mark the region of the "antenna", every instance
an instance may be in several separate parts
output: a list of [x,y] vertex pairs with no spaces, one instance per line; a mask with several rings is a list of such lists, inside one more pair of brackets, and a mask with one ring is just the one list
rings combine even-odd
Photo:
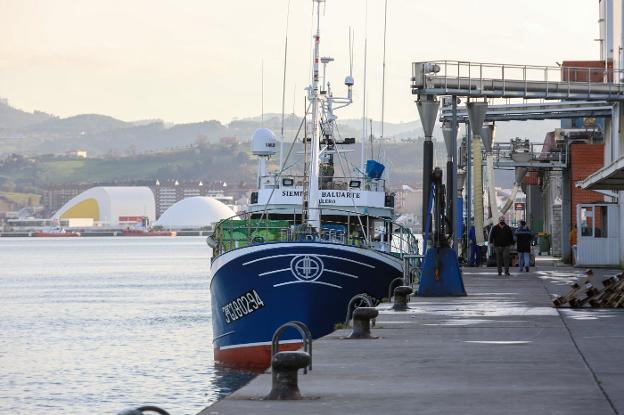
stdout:
[[352,31],[350,26],[349,29],[349,75],[345,79],[345,84],[347,87],[347,97],[349,101],[349,105],[352,101],[352,86],[354,85],[353,72],[353,46]]
[[352,76],[353,74],[353,31],[351,27],[349,27],[349,75]]
[[[310,76],[313,76],[312,70],[313,72],[314,50],[314,40],[312,40],[312,45],[311,43],[309,62],[309,68],[308,72]],[[315,10],[314,3],[318,0],[313,0],[313,4],[311,16],[310,33],[310,38],[313,39],[314,37]]]
[[326,91],[326,88],[328,88],[328,85],[326,81],[326,68],[327,64],[333,62],[335,58],[327,57],[321,57],[321,62],[323,66],[323,74],[321,87],[321,91]]
[[384,126],[385,104],[385,86],[386,64],[386,45],[387,23],[387,10],[388,2],[389,1],[385,0],[384,17],[384,26],[383,49],[382,77],[382,92],[381,115],[381,133],[380,138],[383,142],[384,136]]
[[282,103],[281,123],[280,138],[280,157],[279,159],[280,171],[283,167],[284,136],[285,99],[286,93],[286,86],[287,64],[288,42],[289,17],[290,5],[290,0],[288,3],[285,36],[284,56],[283,73]]
[[367,37],[368,15],[368,0],[366,0],[365,7],[365,29],[364,52],[364,61],[363,84],[363,93],[362,124],[362,131],[361,154],[361,171],[364,172],[365,170],[365,144],[367,136],[367,128],[366,124],[367,112],[366,103],[367,105],[366,92],[367,68]]
[[262,57],[261,64],[261,127],[264,127],[264,61]]

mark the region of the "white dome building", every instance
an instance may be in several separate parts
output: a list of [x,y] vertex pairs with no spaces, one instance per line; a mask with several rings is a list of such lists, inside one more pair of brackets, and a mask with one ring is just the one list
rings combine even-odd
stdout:
[[156,222],[155,225],[167,229],[197,229],[211,225],[221,220],[235,216],[235,212],[223,203],[210,197],[197,196],[183,199],[174,204],[165,211]]
[[120,186],[118,187],[94,187],[83,192],[69,201],[55,213],[52,219],[92,219],[96,223],[113,226],[117,226],[122,222],[127,222],[129,218],[140,218],[145,217],[152,223],[155,219],[155,201],[153,193],[149,187],[137,186]]

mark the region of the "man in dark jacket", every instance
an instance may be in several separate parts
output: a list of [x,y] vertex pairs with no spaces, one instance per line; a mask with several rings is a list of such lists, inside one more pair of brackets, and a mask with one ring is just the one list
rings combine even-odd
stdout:
[[522,219],[520,222],[520,227],[516,231],[516,241],[517,247],[519,268],[520,272],[524,271],[529,272],[530,262],[530,257],[531,243],[534,238],[534,236],[530,229],[526,226],[526,222]]
[[498,272],[498,276],[502,274],[502,270],[503,264],[505,269],[505,275],[509,276],[510,252],[510,247],[514,244],[513,232],[510,227],[506,224],[503,216],[500,216],[498,225],[493,226],[490,235],[489,241],[494,247],[496,254]]
[[472,268],[479,265],[478,258],[478,247],[476,243],[476,235],[474,226],[471,226],[468,233],[469,257],[469,264]]

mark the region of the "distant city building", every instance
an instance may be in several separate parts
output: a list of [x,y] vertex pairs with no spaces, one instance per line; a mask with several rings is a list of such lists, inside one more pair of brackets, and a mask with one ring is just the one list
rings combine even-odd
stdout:
[[395,208],[399,214],[407,213],[407,214],[419,212],[421,204],[422,192],[422,188],[414,188],[404,183],[400,188],[391,189],[395,194]]
[[73,150],[66,153],[68,156],[78,158],[86,158],[88,157],[88,153],[87,150],[77,149],[75,150]]
[[234,136],[229,136],[225,137],[221,137],[219,140],[220,144],[229,145],[235,144],[239,144],[240,141],[238,137]]
[[187,198],[202,196],[206,196],[215,198],[229,205],[233,204],[233,196],[226,196],[227,184],[223,182],[212,182],[207,185],[202,181],[185,181],[173,180],[163,181],[157,180],[151,188],[154,194],[156,210],[156,217],[159,218],[163,213],[177,202]]
[[67,186],[61,186],[49,187],[43,190],[42,197],[42,204],[44,208],[43,212],[44,216],[51,216],[67,203],[67,202],[92,186],[92,185],[71,185]]
[[102,186],[148,186],[153,192],[155,204],[155,215],[157,219],[171,206],[182,199],[199,196],[206,196],[214,198],[224,203],[234,210],[238,210],[236,205],[237,201],[246,201],[250,189],[239,185],[235,190],[222,181],[205,179],[191,181],[175,180],[133,181],[79,185],[50,186],[42,191],[43,217],[49,217],[58,211],[69,201],[83,192],[93,187]]
[[10,231],[37,231],[48,230],[51,228],[61,228],[65,229],[70,228],[88,228],[94,225],[93,220],[89,218],[61,219],[46,219],[30,217],[31,218],[22,218],[6,219],[6,229]]

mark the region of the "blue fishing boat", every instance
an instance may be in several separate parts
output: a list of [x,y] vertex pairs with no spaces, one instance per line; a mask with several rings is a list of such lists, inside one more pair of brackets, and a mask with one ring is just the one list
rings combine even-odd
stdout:
[[[233,366],[263,368],[270,366],[272,334],[283,324],[293,320],[305,323],[315,339],[331,333],[337,323],[344,322],[350,307],[360,304],[373,305],[388,295],[393,284],[400,284],[408,270],[403,268],[418,252],[418,245],[410,230],[395,223],[394,195],[387,191],[383,176],[384,166],[377,161],[364,159],[364,142],[361,146],[361,165],[349,171],[342,160],[356,140],[341,137],[336,127],[334,111],[352,104],[353,77],[349,75],[345,78],[346,97],[335,97],[330,84],[325,79],[326,67],[333,59],[320,56],[320,0],[314,0],[317,18],[317,29],[313,39],[314,48],[312,81],[307,90],[308,109],[289,151],[284,155],[282,131],[279,171],[267,174],[267,160],[277,153],[278,142],[273,132],[264,128],[257,130],[252,137],[252,153],[259,157],[258,190],[252,193],[249,206],[242,215],[219,222],[209,240],[213,253],[211,272],[213,338],[216,361]],[[294,330],[286,332],[280,345],[281,351],[301,348],[302,340]],[[303,148],[299,171],[288,161],[296,145]],[[342,175],[335,175],[336,168],[342,169]],[[323,79],[318,75],[323,64]]]

